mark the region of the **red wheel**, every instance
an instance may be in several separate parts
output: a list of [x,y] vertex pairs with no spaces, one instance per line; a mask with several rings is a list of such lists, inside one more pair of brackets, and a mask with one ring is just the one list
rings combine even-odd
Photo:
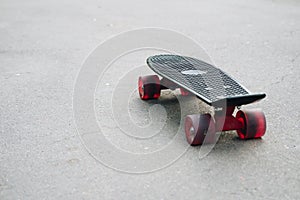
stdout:
[[143,100],[154,99],[158,99],[160,96],[160,89],[161,91],[160,85],[160,81],[158,76],[156,75],[148,75],[150,76],[145,76],[139,77],[138,83],[138,87],[140,98]]
[[185,121],[185,131],[187,140],[189,144],[194,146],[203,144],[205,138],[206,138],[205,142],[207,143],[211,143],[215,142],[215,125],[213,120],[212,119],[210,114],[203,114],[201,115],[190,115],[186,116]]
[[243,129],[237,130],[238,135],[240,139],[247,139],[258,138],[262,137],[265,133],[266,129],[266,121],[264,113],[261,111],[243,111],[239,110],[236,116],[236,118],[244,124]]
[[180,88],[180,92],[182,96],[188,96],[193,94],[191,93],[185,89],[184,88]]

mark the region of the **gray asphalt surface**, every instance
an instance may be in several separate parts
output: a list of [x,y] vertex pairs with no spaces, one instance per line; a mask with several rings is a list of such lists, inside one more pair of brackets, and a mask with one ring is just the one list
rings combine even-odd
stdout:
[[[300,4],[296,1],[240,1],[236,0],[220,1],[114,1],[69,1],[65,0],[41,1],[32,1],[1,0],[0,7],[0,150],[0,199],[247,199],[300,199],[300,174],[299,169],[300,137],[299,133],[300,87],[300,57]],[[89,153],[79,137],[73,115],[73,88],[82,63],[88,55],[97,45],[113,35],[125,31],[144,27],[160,27],[178,31],[192,38],[204,47],[214,63],[236,78],[251,91],[266,92],[268,99],[247,107],[261,107],[265,113],[268,125],[267,133],[262,140],[240,141],[234,133],[222,134],[219,141],[211,152],[204,159],[199,159],[199,147],[191,148],[170,166],[152,173],[130,174],[114,170],[102,164]],[[153,149],[173,138],[172,131],[180,119],[177,101],[160,101],[169,114],[167,118],[170,123],[152,143]],[[148,123],[149,117],[146,112],[151,103],[141,102],[136,95],[132,95],[129,107],[136,112],[132,116],[143,125]],[[118,136],[116,127],[106,125],[106,132],[108,138],[129,151],[140,151],[131,141],[127,141],[125,136]],[[104,83],[107,87],[97,87],[96,105],[108,94],[114,90],[106,80],[114,80],[113,73],[107,73]],[[203,104],[193,99],[188,99],[194,105],[199,105],[201,111]],[[162,154],[157,162],[168,159],[169,154]],[[166,94],[167,98],[173,98],[174,94]],[[125,65],[135,61],[134,56]],[[165,110],[155,106],[154,111]],[[184,137],[178,147],[185,144]],[[98,109],[97,116],[104,118]],[[122,161],[123,157],[111,158]],[[132,74],[132,80],[136,81],[136,76]],[[121,119],[124,113],[118,112]],[[135,59],[146,59],[140,56]]]

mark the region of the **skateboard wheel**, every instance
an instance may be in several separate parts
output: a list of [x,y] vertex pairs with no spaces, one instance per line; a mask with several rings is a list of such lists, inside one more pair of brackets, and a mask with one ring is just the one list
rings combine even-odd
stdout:
[[154,99],[158,99],[160,96],[160,90],[161,90],[159,77],[156,75],[148,75],[150,76],[145,76],[139,77],[138,82],[138,89],[140,97],[143,100]]
[[180,92],[182,96],[188,96],[193,94],[191,93],[185,89],[184,88],[180,88]]
[[258,138],[262,137],[265,133],[266,129],[266,121],[264,113],[261,111],[255,110],[257,111],[241,111],[241,110],[236,114],[236,118],[243,123],[243,128],[238,130],[237,131],[238,135],[240,139],[247,139]]
[[215,134],[215,125],[210,114],[204,114],[200,115],[187,115],[185,119],[185,130],[187,142],[192,146],[199,145],[203,144],[203,143],[205,139],[205,143],[213,143],[216,141]]

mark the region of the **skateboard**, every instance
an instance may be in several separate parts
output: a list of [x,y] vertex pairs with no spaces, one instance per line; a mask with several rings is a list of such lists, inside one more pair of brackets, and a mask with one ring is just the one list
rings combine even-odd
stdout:
[[[214,116],[208,113],[202,114],[186,115],[184,123],[184,128],[187,141],[191,145],[200,145],[206,143],[214,143],[216,139],[216,132],[235,130],[240,139],[247,139],[260,138],[265,134],[266,128],[266,119],[264,113],[259,110],[240,110],[241,106],[258,101],[266,97],[265,93],[251,93],[234,79],[220,69],[210,64],[195,58],[177,55],[155,55],[146,59],[147,64],[157,75],[140,76],[138,80],[138,89],[141,100],[159,99],[161,90],[169,89],[174,90],[179,88],[182,96],[194,95],[206,103],[214,108]],[[163,77],[160,80],[159,76]],[[235,112],[236,108],[239,111]]]

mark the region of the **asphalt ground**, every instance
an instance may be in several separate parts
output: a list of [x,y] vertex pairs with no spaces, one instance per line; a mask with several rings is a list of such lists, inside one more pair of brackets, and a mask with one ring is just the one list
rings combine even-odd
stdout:
[[[235,0],[221,1],[114,1],[66,1],[32,1],[0,0],[0,128],[0,199],[300,199],[299,147],[300,73],[299,67],[300,35],[300,4],[296,1],[239,1]],[[96,130],[90,130],[90,110],[81,109],[77,101],[76,90],[83,67],[93,55],[102,57],[96,53],[100,44],[126,31],[157,26],[164,30],[172,30],[194,40],[203,48],[212,62],[237,79],[252,92],[266,92],[267,99],[244,108],[262,108],[267,118],[267,132],[263,139],[240,141],[234,132],[222,133],[217,144],[206,155],[205,147],[187,148],[184,133],[180,131],[180,121],[184,114],[210,112],[210,108],[200,101],[192,97],[182,98],[176,93],[166,91],[159,101],[141,102],[135,89],[138,75],[152,73],[144,66],[147,56],[155,54],[157,50],[141,50],[119,59],[105,71],[102,63],[98,63],[97,73],[87,75],[97,75],[102,72],[101,79],[97,82],[93,100],[87,98],[86,102],[94,101],[94,113],[105,139],[101,138]],[[115,152],[106,144],[111,144],[125,154]],[[120,48],[134,40],[128,40],[113,48]],[[154,157],[147,157],[148,152],[157,152]],[[141,155],[137,160],[127,155]],[[142,66],[136,70],[131,66]],[[167,151],[159,151],[167,146]],[[170,141],[176,141],[169,146]]]

